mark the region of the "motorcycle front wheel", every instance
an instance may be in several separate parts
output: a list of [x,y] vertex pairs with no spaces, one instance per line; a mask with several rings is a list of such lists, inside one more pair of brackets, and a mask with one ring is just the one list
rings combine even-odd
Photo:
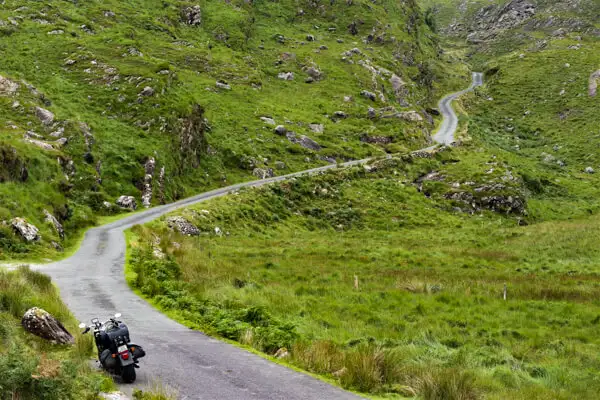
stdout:
[[129,365],[125,367],[123,367],[123,368],[121,376],[124,383],[133,383],[136,379],[136,373],[134,365]]

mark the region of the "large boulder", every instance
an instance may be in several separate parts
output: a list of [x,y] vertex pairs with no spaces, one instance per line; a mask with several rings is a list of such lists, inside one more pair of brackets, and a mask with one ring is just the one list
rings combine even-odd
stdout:
[[33,225],[28,223],[25,219],[19,217],[15,217],[17,218],[12,219],[11,224],[16,233],[20,235],[24,239],[28,242],[32,242],[39,241],[41,237],[38,228]]
[[136,210],[137,208],[137,203],[134,197],[132,196],[128,196],[122,195],[124,196],[120,196],[116,202],[116,203],[119,207],[132,210]]
[[53,113],[48,110],[45,109],[40,107],[36,107],[35,109],[35,113],[36,115],[44,125],[48,125],[52,123],[53,122],[55,117]]
[[197,26],[201,24],[202,20],[202,13],[201,8],[198,4],[194,6],[186,7],[182,9],[181,14],[181,19],[185,24],[193,26]]
[[74,338],[59,321],[46,311],[40,308],[35,307],[28,310],[24,315],[21,322],[24,329],[30,333],[57,344],[74,344]]
[[169,227],[178,231],[183,235],[192,236],[197,236],[202,232],[194,225],[181,216],[175,216],[167,218],[166,222]]

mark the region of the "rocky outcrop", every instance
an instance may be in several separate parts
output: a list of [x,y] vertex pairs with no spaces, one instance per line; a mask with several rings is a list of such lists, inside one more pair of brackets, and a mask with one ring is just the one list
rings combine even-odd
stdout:
[[275,176],[274,172],[272,168],[255,168],[253,171],[253,175],[260,179],[264,179],[273,177]]
[[15,94],[18,90],[19,88],[19,84],[10,80],[11,79],[5,78],[0,75],[0,95],[11,95]]
[[186,7],[181,10],[181,19],[183,23],[193,26],[197,26],[201,25],[202,21],[202,13],[201,8],[198,4],[194,6]]
[[21,236],[22,238],[28,242],[35,242],[40,240],[41,238],[39,231],[37,227],[29,223],[25,219],[18,217],[11,219],[11,225],[17,234]]
[[231,86],[226,82],[221,80],[217,80],[215,85],[216,85],[217,88],[225,90],[231,90]]
[[168,217],[166,221],[169,228],[174,229],[184,235],[191,236],[195,236],[200,235],[201,231],[194,225],[181,216]]
[[294,132],[288,132],[286,136],[290,142],[298,144],[303,147],[310,150],[317,151],[321,150],[322,147],[315,141],[308,137],[303,135],[298,138]]
[[275,120],[273,118],[269,117],[263,117],[265,116],[261,117],[260,116],[260,120],[266,124],[271,126],[275,126],[276,124]]
[[283,80],[290,81],[294,80],[294,73],[292,72],[282,72],[278,74],[278,78]]
[[367,99],[372,101],[376,101],[377,97],[377,95],[376,94],[366,90],[362,90],[360,93],[361,96]]
[[308,83],[321,80],[323,76],[322,71],[320,70],[315,66],[311,66],[306,69],[306,72],[308,76],[308,77],[306,81]]
[[[479,43],[494,38],[503,31],[521,26],[527,21],[536,15],[536,5],[526,0],[513,0],[502,6],[490,5],[479,10],[467,24],[467,40],[472,43]],[[451,26],[449,30],[460,31],[465,28],[461,26]]]
[[75,342],[74,338],[59,321],[46,311],[40,308],[34,307],[27,311],[22,318],[21,324],[26,331],[53,343],[60,344],[74,344]]
[[363,135],[360,139],[362,142],[374,144],[383,144],[383,145],[392,143],[393,139],[391,137],[379,136]]
[[45,221],[51,225],[58,234],[61,239],[64,239],[65,234],[64,229],[61,223],[57,220],[55,216],[51,214],[48,210],[43,210],[43,212],[45,216]]
[[397,117],[406,121],[413,122],[418,122],[423,121],[423,118],[418,112],[414,111],[408,111],[406,112],[401,112],[396,115]]
[[95,139],[91,131],[91,128],[86,123],[82,122],[79,125],[79,126],[84,137],[85,145],[86,143],[87,152],[91,153],[94,142],[95,144]]
[[45,109],[40,107],[36,107],[35,110],[35,114],[44,125],[49,125],[53,122],[55,117],[53,113]]
[[152,187],[152,183],[156,162],[154,157],[149,157],[144,166],[145,170],[145,174],[143,187],[142,194],[142,204],[145,208],[149,208],[151,206],[152,194],[153,194]]
[[311,123],[310,125],[309,123],[309,128],[313,133],[317,133],[320,134],[324,132],[324,125],[315,123]]
[[116,202],[117,205],[122,208],[132,210],[136,210],[137,208],[137,203],[134,197],[133,196],[129,196],[123,195],[118,198]]
[[598,83],[600,82],[600,70],[597,70],[590,75],[588,89],[590,98],[591,97],[595,97],[597,94]]
[[151,87],[150,86],[146,86],[139,94],[139,96],[148,97],[150,97],[154,95],[155,94],[155,90]]
[[284,125],[279,125],[274,129],[274,133],[280,136],[284,136],[287,134],[287,130]]

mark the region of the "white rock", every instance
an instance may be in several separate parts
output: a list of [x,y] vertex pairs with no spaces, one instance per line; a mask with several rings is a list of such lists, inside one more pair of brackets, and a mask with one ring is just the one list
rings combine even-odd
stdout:
[[36,107],[35,110],[36,115],[44,125],[48,125],[52,123],[53,122],[55,117],[53,113],[47,110],[40,107]]
[[40,241],[41,237],[39,233],[39,229],[33,225],[28,223],[25,219],[18,217],[11,219],[11,224],[15,231],[21,236],[28,242]]

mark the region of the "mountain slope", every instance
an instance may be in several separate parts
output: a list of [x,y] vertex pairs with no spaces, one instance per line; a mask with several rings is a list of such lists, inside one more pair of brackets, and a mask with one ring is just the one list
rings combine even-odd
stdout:
[[[135,196],[138,206],[167,202],[219,185],[333,162],[422,146],[430,140],[431,123],[424,110],[438,98],[442,63],[435,40],[414,2],[293,2],[149,1],[23,2],[7,0],[0,5],[0,44],[3,57],[0,65],[1,199],[1,246],[4,257],[24,253],[26,257],[40,257],[72,245],[81,228],[94,224],[99,216],[120,212],[114,201],[121,196]],[[22,240],[13,227],[14,217],[23,217],[42,231],[30,244]],[[460,84],[467,74],[445,74],[444,87]],[[62,243],[60,229],[48,213],[66,230],[66,240]],[[276,135],[275,125],[284,125]]]

